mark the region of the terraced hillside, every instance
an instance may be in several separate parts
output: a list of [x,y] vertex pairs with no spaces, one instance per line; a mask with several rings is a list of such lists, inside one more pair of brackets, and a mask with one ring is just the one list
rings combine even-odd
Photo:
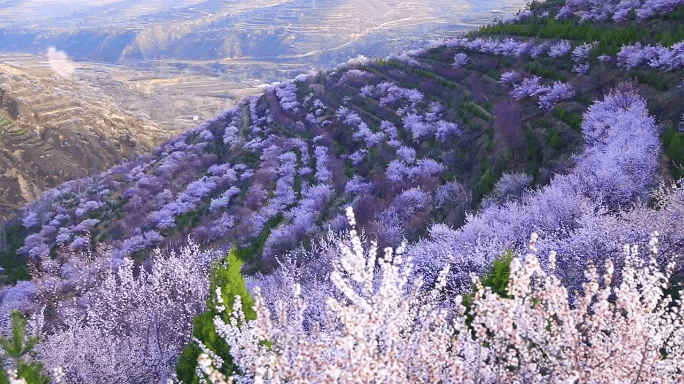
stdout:
[[[79,322],[101,295],[114,295],[111,285],[98,287],[98,276],[129,270],[131,277],[155,273],[155,263],[165,263],[152,249],[179,248],[190,241],[225,255],[232,248],[229,270],[216,263],[210,285],[244,295],[239,263],[250,287],[261,286],[271,309],[298,278],[315,317],[334,284],[326,280],[333,269],[330,244],[349,226],[344,208],[353,206],[357,228],[381,248],[408,242],[406,254],[428,285],[444,284],[447,296],[470,290],[470,273],[485,274],[501,254],[527,252],[533,230],[545,255],[558,251],[558,274],[569,289],[580,289],[586,278],[581,272],[587,261],[625,265],[624,244],[650,244],[652,233],[659,233],[658,264],[672,262],[676,280],[684,274],[683,186],[674,184],[682,175],[684,68],[684,4],[650,13],[632,4],[624,19],[593,14],[592,3],[548,1],[467,35],[433,43],[430,48],[374,61],[358,58],[332,71],[309,73],[277,85],[145,154],[96,175],[62,184],[44,194],[4,230],[8,237],[2,259],[6,285],[33,276],[33,283],[24,283],[26,312],[44,311],[49,342],[43,354],[51,363],[69,365],[69,377],[77,382],[90,373],[89,357],[66,359],[60,341],[74,350],[108,354],[70,335],[103,332]],[[205,309],[190,281],[182,281],[189,293],[173,307],[164,302],[144,314],[153,318],[169,313],[176,339],[168,344],[151,339],[169,337],[156,322],[133,323],[140,307],[148,304],[121,298],[121,316],[131,334],[120,364],[130,364],[137,381],[157,381],[178,362],[179,377],[185,382],[197,382],[197,359],[205,346],[196,341],[179,357],[180,349],[190,337],[189,322],[179,323]],[[228,360],[228,347],[217,334],[213,319],[223,313],[223,302],[207,300],[208,311],[195,320],[193,335]],[[194,248],[187,260],[208,268],[214,258]],[[153,356],[154,371],[144,369],[130,356]],[[118,341],[119,324],[102,311],[114,329],[106,335]],[[122,369],[102,374],[101,382],[113,382]],[[159,344],[177,348],[159,352]],[[228,364],[220,368],[225,374],[234,368]],[[542,265],[555,264],[549,255]]]
[[[99,220],[89,246],[108,241],[125,256],[133,253],[142,259],[150,246],[191,235],[203,241],[254,247],[252,268],[267,271],[274,255],[289,250],[313,232],[342,223],[342,207],[350,203],[366,212],[358,221],[369,235],[381,239],[381,244],[396,244],[404,235],[411,241],[425,235],[428,223],[441,222],[453,227],[462,224],[466,213],[477,209],[484,200],[508,198],[490,194],[504,173],[527,174],[531,189],[548,183],[552,175],[565,172],[574,164],[572,154],[581,149],[581,115],[593,101],[622,82],[629,82],[645,97],[662,126],[676,140],[684,106],[677,102],[682,95],[682,69],[665,70],[641,66],[625,70],[614,57],[601,60],[600,55],[617,51],[615,44],[624,44],[668,33],[668,39],[678,39],[679,12],[648,21],[645,29],[591,26],[600,33],[628,33],[630,37],[598,44],[583,60],[589,65],[585,73],[578,73],[571,52],[593,36],[572,41],[553,38],[511,39],[504,31],[520,28],[516,23],[487,27],[464,38],[448,40],[430,49],[401,55],[389,60],[351,63],[334,71],[300,76],[295,81],[270,87],[262,96],[248,98],[240,106],[168,142],[151,153],[93,178],[68,183],[48,194],[51,204],[40,201],[39,221],[49,228],[56,206],[69,207],[58,228],[74,226],[86,216],[72,214],[86,203],[99,207],[88,214]],[[47,152],[76,138],[56,135],[60,127],[79,118],[79,102],[51,100],[56,96],[40,96],[43,103],[32,101],[32,113],[17,114],[36,126],[45,140],[30,139],[27,128],[10,128],[5,134],[17,143],[40,143]],[[54,242],[57,226],[50,233],[24,249],[34,256],[68,247],[78,233]],[[415,191],[422,200],[410,223],[391,222],[405,191]],[[297,236],[281,239],[269,234],[273,228],[284,228],[276,233],[292,232],[302,203],[317,207]],[[561,8],[557,2],[531,5],[535,16],[526,25],[555,26],[554,18],[539,15]],[[673,150],[665,150],[662,157],[662,177],[671,180],[682,161]],[[539,100],[555,83],[566,85],[570,92],[542,105]],[[127,238],[148,232],[160,240],[130,247]],[[528,96],[522,86],[527,78],[537,85]],[[570,45],[554,58],[551,51],[564,44]],[[458,193],[458,198],[441,200],[444,193]],[[313,202],[306,198],[314,191],[321,194]],[[119,227],[115,235],[105,228]]]
[[0,67],[0,114],[3,128],[0,134],[0,142],[2,153],[2,175],[0,183],[0,216],[5,218],[36,198],[44,191],[64,181],[98,172],[135,155],[145,153],[168,137],[168,133],[163,132],[150,122],[133,116],[119,109],[113,102],[102,97],[84,81],[59,78],[48,69],[25,67],[19,64],[3,63]]

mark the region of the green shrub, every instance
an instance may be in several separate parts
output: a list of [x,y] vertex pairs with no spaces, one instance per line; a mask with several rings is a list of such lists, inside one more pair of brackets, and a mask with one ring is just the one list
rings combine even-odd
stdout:
[[[42,376],[41,373],[43,367],[40,362],[26,362],[24,356],[31,355],[33,349],[39,340],[39,336],[30,337],[26,338],[26,330],[27,320],[23,318],[20,312],[15,310],[11,313],[12,333],[12,339],[6,339],[0,336],[0,346],[5,351],[1,356],[7,356],[13,361],[13,365],[17,370],[17,376],[26,380],[27,384],[49,384],[52,379],[48,376]],[[3,369],[2,358],[0,358],[0,384],[9,382],[7,374]]]
[[553,148],[557,150],[562,148],[564,146],[564,142],[562,138],[554,127],[547,127],[546,129],[548,140],[549,145]]
[[[490,288],[492,292],[504,298],[509,298],[507,290],[510,274],[510,264],[513,258],[513,252],[509,250],[495,260],[492,265],[490,272],[480,277],[480,280],[484,288]],[[470,325],[473,319],[471,306],[474,299],[477,288],[475,286],[472,292],[463,296],[463,304],[466,308],[466,324]]]
[[476,200],[478,201],[492,190],[502,171],[499,166],[493,167],[488,158],[483,158],[478,165],[477,174],[477,183],[475,189]]
[[0,230],[0,242],[2,242],[3,248],[0,248],[0,266],[4,269],[0,277],[0,284],[14,285],[18,280],[30,280],[31,278],[25,258],[18,254],[18,249],[23,245],[26,232],[22,224],[17,221],[12,223]]
[[665,152],[672,164],[674,169],[673,175],[676,181],[684,177],[684,134],[683,134],[670,127],[663,132],[662,137],[663,148]]
[[550,80],[566,81],[566,77],[562,73],[557,71],[556,69],[549,66],[543,66],[531,63],[525,65],[525,69],[530,73]]
[[[246,320],[252,320],[256,318],[256,314],[253,309],[254,303],[246,288],[244,279],[240,270],[243,262],[238,256],[238,249],[232,248],[226,257],[227,266],[216,265],[211,271],[211,286],[207,303],[207,311],[193,320],[193,335],[212,351],[224,359],[224,364],[221,370],[224,374],[230,374],[234,369],[227,343],[219,336],[213,323],[214,319],[219,313],[215,299],[216,288],[220,286],[225,309],[222,316],[227,320],[237,296],[240,296],[241,302]],[[198,357],[203,352],[196,343],[192,343],[183,350],[176,367],[176,373],[180,381],[187,384],[199,384],[195,371]]]
[[578,113],[571,113],[561,107],[557,107],[553,112],[553,116],[557,119],[564,122],[570,126],[570,127],[576,131],[581,131],[582,116]]
[[663,78],[661,74],[652,72],[644,72],[635,70],[630,73],[631,77],[636,79],[639,83],[643,84],[648,85],[659,91],[666,91],[669,87],[668,83]]

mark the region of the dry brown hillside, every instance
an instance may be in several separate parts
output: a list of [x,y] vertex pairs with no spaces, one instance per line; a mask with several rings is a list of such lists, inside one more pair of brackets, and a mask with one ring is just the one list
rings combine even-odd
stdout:
[[162,131],[151,122],[122,111],[111,101],[98,95],[99,90],[92,87],[85,81],[75,78],[64,78],[45,68],[24,65],[20,63],[2,62],[0,66],[0,218],[4,218],[38,196],[43,191],[55,186],[64,181],[106,169],[126,158],[146,152],[168,138],[169,133]]

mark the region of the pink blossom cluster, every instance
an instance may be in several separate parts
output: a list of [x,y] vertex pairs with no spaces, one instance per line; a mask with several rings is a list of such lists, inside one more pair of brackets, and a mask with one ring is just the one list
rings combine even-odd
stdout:
[[368,148],[374,147],[380,145],[384,141],[385,137],[384,132],[373,132],[365,122],[361,121],[357,126],[358,130],[351,137],[356,140],[363,140]]
[[499,81],[500,83],[509,85],[514,86],[521,80],[521,75],[518,73],[514,71],[510,71],[502,73],[501,77]]
[[367,149],[362,148],[355,151],[351,154],[347,156],[347,159],[351,161],[354,166],[358,166],[363,162],[368,151]]
[[413,148],[405,146],[401,146],[397,151],[397,154],[401,160],[402,159],[406,164],[410,164],[413,163],[416,157],[416,150]]
[[330,182],[332,177],[332,174],[328,168],[329,159],[328,154],[328,148],[321,146],[316,146],[314,150],[314,155],[316,162],[316,171],[315,176],[317,180],[320,184],[326,184]]
[[454,56],[454,64],[452,64],[456,67],[461,67],[465,66],[468,62],[469,58],[465,53],[462,52],[458,53]]
[[188,212],[196,207],[199,202],[203,201],[205,197],[216,188],[218,177],[214,176],[205,176],[188,184],[184,192],[174,201],[168,203],[159,210],[153,212],[148,215],[148,220],[153,223],[160,229],[166,229],[175,226],[175,217]]
[[296,174],[297,158],[295,152],[287,152],[278,156],[279,167],[278,168],[278,177],[272,199],[269,204],[270,208],[273,212],[277,212],[281,211],[296,201],[296,196],[293,188]]
[[556,58],[563,56],[569,53],[571,49],[571,48],[570,44],[568,40],[561,40],[555,44],[551,45],[549,49],[549,54],[548,52],[549,57]]
[[572,100],[574,97],[574,92],[571,85],[558,81],[557,81],[551,86],[542,85],[538,76],[533,76],[535,77],[524,79],[517,86],[516,84],[511,92],[511,94],[514,98],[519,99],[526,97],[538,96],[539,98],[538,105],[545,110],[551,110],[558,102],[563,101]]
[[425,177],[436,176],[440,174],[446,169],[445,166],[430,158],[421,158],[415,162],[415,165],[408,165],[404,162],[399,160],[394,160],[389,163],[384,174],[389,181],[396,183],[413,182]]
[[29,210],[27,210],[23,218],[22,219],[22,223],[25,229],[30,229],[38,225],[39,223],[37,215],[37,213],[33,211]]
[[353,79],[357,80],[362,79],[364,79],[370,76],[370,73],[366,71],[352,68],[347,71],[342,75],[337,83],[337,85],[347,84],[346,83]]
[[436,122],[435,134],[435,138],[442,143],[445,143],[451,139],[461,136],[463,133],[459,126],[455,123],[450,122],[442,120]]
[[680,0],[646,0],[641,8],[637,9],[636,13],[637,15],[637,20],[643,21],[655,15],[668,13],[674,10],[678,6],[684,4],[684,1]]
[[534,15],[532,11],[528,9],[519,12],[515,15],[510,15],[505,17],[500,21],[504,24],[510,24],[519,22],[527,20],[534,16]]
[[372,192],[375,187],[373,183],[366,182],[361,176],[356,175],[350,180],[346,182],[345,189],[345,193],[349,195],[356,194],[367,194]]
[[511,92],[512,96],[517,99],[534,96],[545,93],[549,90],[549,87],[541,84],[541,78],[537,76],[532,76],[534,77],[523,79],[519,84],[514,86],[514,88]]
[[299,103],[297,100],[297,88],[294,84],[290,83],[281,83],[278,85],[273,87],[274,91],[280,102],[280,107],[285,111],[290,111],[296,113],[299,109]]
[[239,135],[238,128],[234,125],[229,125],[224,129],[223,143],[229,146],[230,149],[234,149],[238,146],[243,142]]
[[669,48],[659,45],[651,45],[643,46],[639,43],[623,46],[617,56],[617,62],[618,66],[627,69],[635,68],[646,64],[653,68],[660,68],[668,70],[674,70],[684,68],[684,41],[676,44]]
[[413,140],[416,142],[427,139],[434,131],[434,126],[428,122],[425,121],[424,116],[414,113],[407,113],[402,119],[403,125],[405,129],[411,132]]
[[398,131],[396,127],[391,122],[383,120],[381,122],[380,129],[388,135],[389,139],[388,144],[394,147],[399,147],[403,144],[398,139]]
[[578,73],[585,74],[588,72],[589,68],[588,60],[589,58],[590,52],[594,47],[597,43],[585,43],[576,47],[572,52],[572,57],[574,64],[573,71]]
[[232,186],[218,197],[211,200],[209,208],[211,212],[215,212],[226,208],[229,204],[231,199],[235,196],[240,193],[240,189],[234,186]]
[[317,228],[316,223],[319,219],[324,207],[327,203],[332,192],[330,186],[326,185],[318,185],[304,189],[302,195],[306,197],[298,202],[297,206],[285,213],[285,217],[289,223],[280,226],[272,231],[265,244],[263,253],[262,260],[267,262],[272,261],[275,256],[283,253],[292,249],[307,236],[312,235]]
[[553,109],[557,102],[563,101],[572,100],[575,95],[574,91],[571,85],[558,81],[557,81],[544,93],[539,95],[539,99],[538,104],[542,109],[547,111]]
[[[48,367],[63,367],[66,382],[72,383],[157,382],[164,382],[172,376],[178,357],[190,339],[193,318],[205,310],[205,300],[209,289],[208,268],[217,255],[199,249],[197,245],[191,243],[177,252],[163,254],[157,249],[145,268],[134,268],[134,262],[127,257],[118,261],[111,251],[101,250],[94,262],[85,262],[82,255],[70,254],[62,266],[36,280],[36,291],[45,297],[64,281],[68,281],[77,293],[73,300],[65,300],[54,310],[59,326],[51,328],[41,322],[38,331],[47,336],[38,347],[42,362]],[[149,232],[139,238],[142,243],[155,239]]]
[[101,201],[90,200],[85,202],[77,208],[76,207],[75,213],[76,217],[80,217],[93,210],[95,210],[101,208],[107,204]]
[[588,21],[605,21],[611,18],[617,22],[626,21],[630,12],[635,11],[637,18],[640,22],[657,15],[665,14],[671,12],[678,6],[684,4],[683,0],[622,0],[618,2],[614,0],[597,0],[593,1],[579,0],[567,0],[564,5],[556,16],[556,19],[564,19],[574,16],[579,18],[581,22]]
[[144,233],[141,232],[126,239],[116,246],[112,254],[114,257],[122,259],[122,258],[130,256],[136,252],[146,249],[150,249],[159,244],[164,238],[157,232],[152,230]]
[[448,46],[461,47],[480,52],[501,55],[520,57],[530,53],[534,47],[534,43],[530,41],[520,41],[510,38],[508,38],[501,40],[490,38],[474,38],[476,39],[460,38],[462,39],[449,40],[444,43]]
[[618,22],[627,21],[629,14],[632,9],[639,8],[641,5],[641,0],[621,0],[615,7],[615,11],[613,15],[613,21]]
[[412,109],[416,108],[417,104],[423,100],[423,95],[418,89],[409,89],[398,86],[392,82],[385,82],[375,85],[364,86],[361,90],[361,95],[365,97],[374,97],[378,98],[379,104],[383,106],[394,105],[401,102],[402,100],[406,100],[409,102]]

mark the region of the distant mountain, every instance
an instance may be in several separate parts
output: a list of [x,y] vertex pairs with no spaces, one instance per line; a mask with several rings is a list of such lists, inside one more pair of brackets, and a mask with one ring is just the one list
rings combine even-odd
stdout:
[[381,57],[405,48],[410,41],[418,42],[449,35],[487,22],[498,12],[512,12],[524,5],[524,1],[504,2],[493,0],[462,3],[427,0],[418,2],[398,0],[324,0],[264,1],[243,2],[208,1],[202,2],[186,1],[169,3],[117,1],[89,4],[67,2],[58,4],[34,1],[15,2],[0,10],[6,21],[0,24],[0,50],[41,53],[49,46],[55,46],[77,60],[132,65],[159,59],[220,61],[224,59],[247,59],[271,62],[298,62],[321,68],[327,68],[358,54]]

